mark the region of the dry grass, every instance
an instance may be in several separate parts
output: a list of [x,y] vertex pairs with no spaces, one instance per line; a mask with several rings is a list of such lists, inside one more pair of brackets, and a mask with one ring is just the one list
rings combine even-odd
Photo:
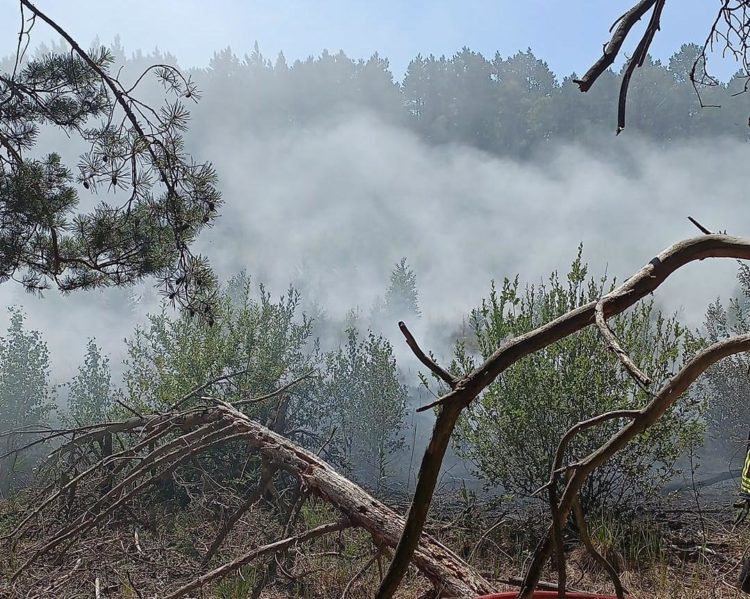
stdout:
[[[11,586],[7,577],[29,553],[33,540],[45,537],[46,522],[38,522],[30,540],[8,551],[0,551],[0,598],[53,597],[63,599],[92,596],[98,577],[102,597],[156,597],[188,581],[200,568],[200,559],[215,535],[217,523],[212,512],[201,505],[177,512],[162,505],[140,506],[133,509],[139,518],[112,520],[70,549],[59,563],[46,559]],[[600,551],[615,561],[631,597],[646,599],[721,599],[741,597],[734,584],[743,554],[750,543],[750,524],[731,529],[732,509],[700,518],[693,513],[662,514],[657,518],[642,515],[632,520],[590,518],[592,537]],[[276,563],[264,559],[205,589],[200,597],[222,599],[247,598],[257,583],[270,573],[273,577],[260,596],[268,599],[292,598],[323,599],[339,598],[347,587],[348,599],[370,598],[390,558],[387,552],[374,559],[377,550],[368,534],[350,529],[295,549]],[[495,521],[476,507],[446,521],[431,523],[430,531],[496,583],[498,591],[514,589],[501,581],[520,575],[543,520],[537,513],[524,520],[506,516]],[[280,536],[282,525],[267,504],[250,510],[226,540],[215,563],[229,559]],[[612,592],[610,580],[571,537],[567,557],[569,587],[582,590]],[[309,528],[335,519],[335,513],[322,503],[309,503],[301,512],[299,528]],[[402,599],[420,596],[431,588],[429,583],[412,571],[399,595]],[[11,529],[19,505],[0,502],[0,535]],[[554,581],[555,573],[549,569],[544,578]]]

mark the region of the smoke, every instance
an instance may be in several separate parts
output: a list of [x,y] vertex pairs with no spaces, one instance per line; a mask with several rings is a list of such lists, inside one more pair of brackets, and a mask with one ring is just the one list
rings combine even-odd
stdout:
[[[554,269],[566,270],[580,241],[592,272],[625,278],[674,241],[699,234],[686,218],[690,214],[712,229],[740,234],[748,229],[750,215],[739,208],[743,184],[740,166],[748,157],[748,147],[737,142],[713,139],[662,147],[636,139],[607,137],[607,152],[573,145],[549,147],[534,160],[523,162],[499,158],[462,146],[429,146],[408,131],[382,122],[370,115],[358,115],[313,129],[265,139],[215,139],[201,149],[205,155],[215,157],[227,202],[220,224],[202,237],[200,244],[220,273],[228,274],[244,267],[279,290],[292,279],[328,311],[338,315],[358,305],[366,310],[384,291],[391,268],[403,255],[417,274],[423,323],[442,322],[458,328],[464,315],[487,294],[490,280],[520,274],[523,281],[537,282]],[[658,291],[658,301],[667,309],[680,311],[685,322],[697,326],[709,301],[734,291],[735,262],[713,260],[687,266]],[[393,322],[388,333],[401,345]]]
[[[357,114],[318,126],[273,137],[203,137],[197,155],[212,159],[219,173],[226,205],[217,226],[202,235],[196,248],[208,256],[223,280],[244,268],[278,295],[292,282],[301,289],[306,300],[321,307],[336,320],[354,307],[366,315],[378,297],[383,297],[393,265],[404,255],[417,275],[423,318],[409,326],[428,348],[447,358],[446,340],[459,330],[468,311],[488,293],[490,281],[520,274],[522,280],[535,284],[555,268],[564,273],[581,241],[592,274],[605,273],[623,280],[669,244],[698,233],[686,218],[690,214],[710,228],[742,234],[750,229],[750,214],[740,206],[749,147],[736,141],[713,139],[661,146],[625,136],[606,138],[594,146],[552,145],[527,162],[504,159],[456,145],[430,146],[405,129],[385,123],[368,114]],[[56,379],[69,378],[83,355],[87,337],[95,336],[117,366],[124,354],[123,339],[159,302],[151,288],[74,293],[65,297],[50,291],[43,300],[23,293],[18,285],[7,283],[0,287],[0,304],[22,304],[31,326],[43,331],[50,346]],[[710,300],[735,292],[736,263],[725,260],[709,260],[686,266],[656,292],[662,309],[679,312],[684,323],[697,327]],[[386,332],[405,361],[405,347],[394,323],[386,323]],[[7,314],[0,312],[0,331],[7,325]]]

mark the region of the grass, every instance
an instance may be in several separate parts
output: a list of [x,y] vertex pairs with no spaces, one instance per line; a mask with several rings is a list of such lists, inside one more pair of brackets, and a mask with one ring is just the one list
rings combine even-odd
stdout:
[[[644,513],[628,517],[606,512],[589,516],[590,535],[598,549],[616,563],[631,597],[639,599],[722,599],[740,596],[733,586],[742,555],[750,543],[750,524],[731,528],[732,511],[726,511],[704,522],[708,535],[705,541],[695,533],[703,528],[692,513],[666,520]],[[135,546],[133,524],[121,520],[90,534],[78,548],[57,565],[50,560],[40,563],[30,578],[19,581],[19,586],[10,591],[2,586],[2,578],[31,548],[31,542],[7,552],[0,549],[0,596],[12,598],[25,596],[39,578],[54,580],[70,572],[78,558],[83,561],[79,569],[54,596],[66,599],[78,596],[92,596],[94,579],[98,575],[104,587],[115,589],[103,596],[130,598],[159,595],[188,581],[200,568],[200,558],[216,532],[216,524],[204,509],[191,509],[177,513],[156,513],[157,530],[139,529],[141,553]],[[538,537],[546,521],[541,513],[530,512],[525,519],[514,513],[492,516],[480,506],[472,506],[469,511],[430,523],[430,532],[497,583],[497,590],[513,590],[500,581],[521,575],[534,539]],[[274,583],[263,591],[262,599],[326,599],[339,597],[351,579],[376,552],[371,536],[360,530],[348,530],[291,550],[276,571]],[[249,511],[227,539],[212,567],[280,536],[282,524],[265,504]],[[595,592],[611,592],[611,584],[605,572],[589,557],[571,533],[567,561],[569,586]],[[265,572],[268,561],[259,561],[203,590],[205,599],[241,599],[248,597]],[[349,588],[348,599],[371,597],[391,556],[383,555]],[[300,512],[299,529],[313,527],[336,519],[337,513],[321,501],[308,501]],[[399,597],[403,599],[417,596],[432,586],[411,570]],[[0,503],[0,530],[10,530],[12,507]],[[41,521],[34,537],[43,538],[45,524]],[[548,569],[543,577],[554,581],[555,571]]]

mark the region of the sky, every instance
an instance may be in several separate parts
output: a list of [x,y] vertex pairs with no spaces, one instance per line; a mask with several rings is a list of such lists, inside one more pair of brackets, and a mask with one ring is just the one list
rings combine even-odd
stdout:
[[[251,51],[256,40],[264,56],[275,57],[282,50],[289,62],[328,50],[334,53],[340,49],[353,58],[366,58],[376,52],[389,59],[395,76],[401,79],[410,60],[418,54],[450,55],[465,46],[490,57],[498,50],[503,57],[530,48],[560,76],[584,72],[599,55],[613,21],[632,5],[632,0],[607,1],[593,0],[466,0],[462,2],[383,0],[377,3],[358,0],[287,0],[283,1],[193,0],[130,0],[126,2],[83,0],[38,0],[37,5],[84,45],[98,38],[107,45],[119,34],[127,51],[161,49],[175,54],[182,68],[206,66],[214,52],[230,45],[239,57]],[[652,55],[665,60],[685,42],[703,42],[721,1],[717,0],[674,0],[667,2],[662,21],[662,30],[653,42]],[[13,53],[19,25],[18,3],[12,0],[0,1],[0,54],[7,55]],[[730,60],[717,60],[713,71],[723,79],[737,69]],[[40,24],[34,40],[54,40],[58,37]]]

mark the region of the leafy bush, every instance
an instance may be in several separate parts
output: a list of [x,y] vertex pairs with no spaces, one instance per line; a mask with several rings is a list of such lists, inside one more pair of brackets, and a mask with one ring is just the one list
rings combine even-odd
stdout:
[[19,308],[10,308],[10,323],[6,335],[0,338],[0,457],[0,474],[0,497],[6,497],[12,489],[23,483],[31,474],[39,451],[12,452],[35,439],[35,430],[46,424],[53,408],[52,395],[49,384],[49,355],[46,343],[39,332],[26,330],[24,313]]
[[379,492],[388,470],[390,456],[403,446],[402,428],[408,391],[400,382],[391,344],[384,338],[369,331],[362,340],[355,327],[349,327],[345,345],[327,355],[323,403],[329,426],[337,428],[334,446],[339,455],[339,461],[347,474],[363,482],[374,482],[375,490]]
[[[740,466],[744,461],[750,418],[750,403],[746,400],[750,394],[750,362],[746,353],[739,353],[727,357],[710,367],[694,386],[694,396],[706,405],[707,442],[720,458],[729,458]],[[737,274],[741,294],[729,300],[727,307],[718,299],[708,307],[702,329],[689,338],[694,351],[727,338],[750,332],[750,267],[742,263]]]
[[[510,367],[467,411],[458,426],[458,452],[473,461],[483,478],[519,496],[528,496],[546,482],[558,443],[564,432],[578,421],[612,410],[639,408],[648,400],[606,346],[595,326],[587,328],[527,357]],[[581,262],[581,247],[564,282],[553,272],[547,282],[520,290],[518,280],[505,280],[499,290],[492,284],[490,295],[471,315],[470,322],[481,358],[487,358],[505,339],[525,333],[599,297],[609,289],[606,278],[587,280],[587,267]],[[581,495],[585,508],[625,503],[652,491],[673,475],[677,458],[700,433],[698,405],[682,402],[590,477]],[[657,390],[682,362],[683,329],[674,317],[664,317],[651,302],[642,302],[626,313],[610,319],[609,324],[634,361],[652,377],[652,387]],[[578,436],[569,448],[566,461],[571,462],[599,446],[621,425],[614,420]],[[457,344],[453,368],[459,371],[473,368],[474,361],[463,342]]]

